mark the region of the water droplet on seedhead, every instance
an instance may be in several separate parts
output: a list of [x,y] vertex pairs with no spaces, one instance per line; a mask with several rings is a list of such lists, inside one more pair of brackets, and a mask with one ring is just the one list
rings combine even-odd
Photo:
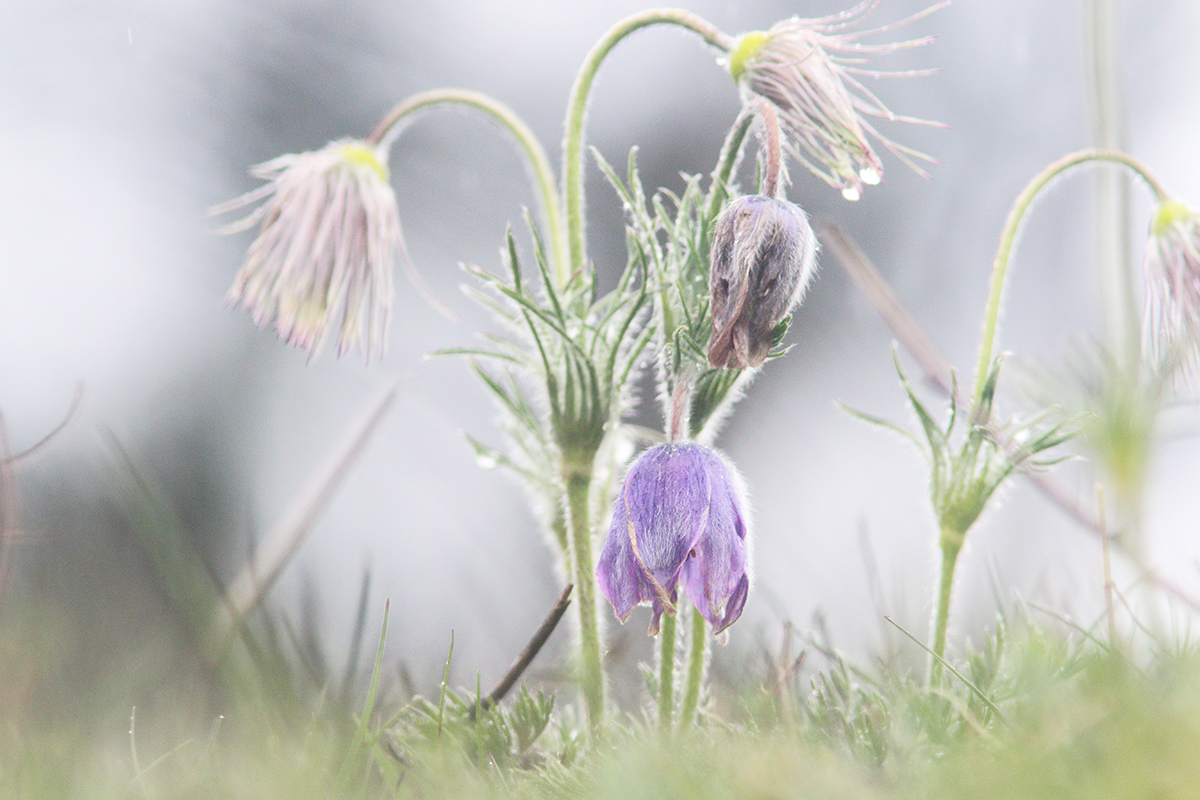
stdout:
[[860,199],[860,193],[857,187],[852,186],[848,186],[842,189],[842,196],[849,201],[856,201]]
[[865,184],[872,185],[876,185],[881,181],[881,176],[878,170],[873,167],[867,167],[860,170],[859,174],[861,179]]

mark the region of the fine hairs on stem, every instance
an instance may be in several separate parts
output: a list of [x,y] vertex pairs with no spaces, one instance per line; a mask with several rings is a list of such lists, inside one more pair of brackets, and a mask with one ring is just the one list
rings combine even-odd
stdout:
[[[583,148],[586,108],[597,72],[610,51],[629,34],[644,27],[659,24],[672,24],[694,32],[711,45],[727,52],[733,47],[733,40],[699,17],[678,9],[659,9],[634,14],[612,27],[589,52],[575,79],[568,102],[563,153],[563,188],[568,246],[567,275],[581,275],[585,286],[592,286],[591,265],[586,252]],[[576,469],[563,476],[567,491],[567,504],[579,611],[581,684],[593,733],[602,729],[605,709],[604,688],[591,542],[590,490],[593,472],[590,464],[586,470]]]
[[759,114],[761,146],[763,157],[763,172],[761,194],[772,199],[778,199],[783,168],[779,117],[774,105],[763,98],[758,98],[755,103],[755,111]]
[[[988,298],[984,310],[984,325],[978,352],[970,415],[976,423],[986,425],[991,421],[983,415],[981,408],[985,401],[985,392],[994,391],[995,372],[992,359],[1000,308],[1008,266],[1020,224],[1034,199],[1054,177],[1078,165],[1093,162],[1111,162],[1131,169],[1145,181],[1160,203],[1168,197],[1157,180],[1140,161],[1118,151],[1089,149],[1069,154],[1050,164],[1035,176],[1015,200],[1002,232],[994,263]],[[973,518],[966,525],[955,528],[943,524],[940,533],[942,558],[933,626],[933,658],[930,663],[930,685],[939,685],[942,673],[941,659],[944,655],[954,576],[958,557]]]
[[567,218],[571,269],[583,272],[591,270],[586,256],[583,146],[586,109],[593,83],[600,66],[609,53],[622,39],[639,29],[658,24],[672,24],[696,33],[707,43],[725,52],[731,51],[735,43],[732,39],[698,16],[679,9],[655,9],[634,14],[613,26],[594,46],[587,56],[574,82],[568,104],[563,161],[565,206]]
[[554,270],[554,278],[559,288],[565,286],[569,276],[565,228],[563,222],[563,215],[552,167],[540,142],[523,120],[507,106],[480,92],[461,89],[438,89],[412,95],[397,105],[383,118],[367,140],[388,152],[406,124],[417,113],[441,105],[456,105],[480,111],[488,115],[513,136],[523,153],[549,234]]
[[1169,198],[1166,191],[1145,165],[1135,158],[1119,151],[1095,149],[1086,149],[1066,155],[1047,166],[1033,178],[1017,197],[1007,217],[993,263],[992,276],[984,314],[984,324],[977,356],[973,396],[975,404],[979,401],[990,369],[1007,269],[1020,225],[1033,200],[1050,181],[1060,174],[1080,164],[1105,161],[1125,166],[1135,172],[1147,185],[1160,203]]

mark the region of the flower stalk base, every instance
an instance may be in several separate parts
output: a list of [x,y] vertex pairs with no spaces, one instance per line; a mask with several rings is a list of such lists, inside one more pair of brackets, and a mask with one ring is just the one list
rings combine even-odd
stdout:
[[580,659],[579,676],[581,689],[586,705],[590,728],[594,734],[602,729],[604,716],[604,685],[596,603],[595,579],[593,567],[589,504],[590,476],[576,472],[567,476],[566,485],[576,589],[576,601],[579,612]]
[[934,656],[930,659],[929,679],[928,683],[931,688],[939,688],[942,680],[948,622],[951,604],[953,582],[957,559],[961,551],[964,535],[958,532],[943,530],[941,543],[942,557],[937,602],[933,624],[934,633],[932,649]]

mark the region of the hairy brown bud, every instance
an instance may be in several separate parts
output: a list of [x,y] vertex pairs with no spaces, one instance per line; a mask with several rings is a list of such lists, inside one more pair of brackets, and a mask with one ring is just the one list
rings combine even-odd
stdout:
[[710,282],[712,331],[708,349],[709,364],[716,368],[744,369],[761,365],[770,351],[773,330],[799,301],[814,271],[817,242],[804,212],[794,204],[761,196],[742,196],[723,209],[715,224],[711,252]]

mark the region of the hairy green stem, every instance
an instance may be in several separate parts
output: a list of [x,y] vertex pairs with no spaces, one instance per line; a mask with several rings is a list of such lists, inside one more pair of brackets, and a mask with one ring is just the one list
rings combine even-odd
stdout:
[[[717,164],[712,174],[702,225],[700,251],[707,259],[708,245],[712,225],[727,197],[729,182],[740,158],[744,142],[753,121],[753,115],[749,113],[742,113],[731,128],[722,147]],[[675,316],[669,303],[665,299],[659,304],[663,342],[670,342],[677,325]],[[666,297],[667,290],[663,288],[662,298]]]
[[551,247],[554,279],[561,289],[569,278],[566,232],[554,173],[542,145],[529,127],[507,106],[482,93],[459,89],[439,89],[412,95],[393,108],[375,128],[367,141],[387,151],[403,127],[400,123],[415,112],[440,105],[457,105],[475,109],[488,114],[515,138],[525,157],[542,210],[543,222],[547,226]]
[[940,686],[943,670],[942,660],[945,655],[946,639],[954,575],[957,559],[961,550],[963,535],[952,532],[943,531],[941,547],[942,551],[942,560],[937,601],[933,624],[934,630],[932,651],[937,656],[930,659],[929,678],[929,686],[936,689]]
[[680,727],[683,729],[694,724],[696,718],[707,655],[707,645],[708,637],[704,617],[697,608],[690,609],[691,629],[689,648],[689,658],[685,692],[680,714]]
[[670,737],[673,725],[676,640],[676,616],[663,615],[659,636],[660,642],[659,684],[658,689],[658,718],[660,735],[665,739]]
[[558,547],[565,568],[569,573],[570,567],[570,555],[571,551],[565,511],[559,506],[555,510],[549,524],[550,530]]
[[744,113],[735,121],[724,143],[719,157],[717,167],[713,172],[704,219],[710,222],[715,219],[728,196],[729,182],[739,160],[744,142],[754,118],[752,114]]
[[619,22],[602,37],[587,55],[573,85],[568,103],[565,131],[563,163],[564,189],[569,245],[569,261],[572,273],[584,274],[587,269],[584,212],[584,123],[590,92],[600,65],[616,44],[631,33],[644,27],[660,24],[674,24],[698,34],[709,44],[727,52],[732,49],[734,41],[700,17],[680,9],[654,9],[635,14]]
[[576,598],[579,615],[580,654],[579,679],[587,710],[590,728],[594,734],[602,730],[604,715],[604,683],[596,602],[596,589],[592,558],[592,537],[589,504],[590,474],[572,472],[566,476],[566,488],[576,587]]
[[1052,179],[1067,170],[1080,164],[1099,161],[1116,163],[1131,169],[1143,179],[1155,195],[1159,203],[1169,198],[1158,181],[1140,161],[1122,152],[1112,150],[1086,149],[1069,154],[1050,164],[1034,177],[1017,197],[1008,215],[993,264],[992,278],[985,310],[984,326],[977,357],[973,407],[979,402],[990,370],[995,337],[1007,269],[1020,224],[1033,199]]

